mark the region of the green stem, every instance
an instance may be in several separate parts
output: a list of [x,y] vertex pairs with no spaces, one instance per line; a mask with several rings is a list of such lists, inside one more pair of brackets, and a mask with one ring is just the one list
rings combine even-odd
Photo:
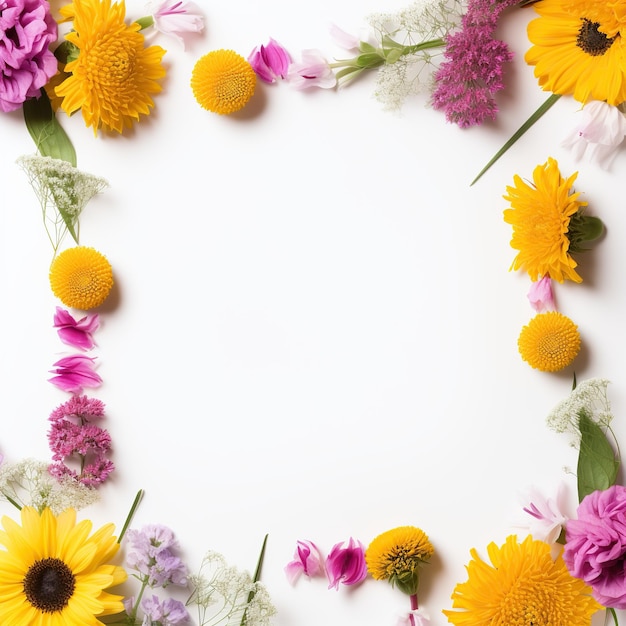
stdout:
[[125,521],[117,541],[120,544],[131,522],[135,512],[144,494],[144,492],[141,488],[136,495]]
[[615,609],[611,608],[607,608],[607,613],[611,615],[613,618],[615,626],[619,626],[619,624],[617,616]]
[[[264,558],[268,537],[267,533],[264,538],[253,578],[254,583],[258,582],[260,579],[262,565]],[[246,626],[247,620],[247,605],[242,616],[241,625],[239,626]],[[255,594],[255,590],[249,592],[247,600],[247,604],[248,606],[253,599]]]
[[489,168],[523,135],[539,118],[553,106],[560,97],[560,94],[551,94],[548,98],[511,137],[494,156],[480,172],[471,183],[470,186],[474,185]]

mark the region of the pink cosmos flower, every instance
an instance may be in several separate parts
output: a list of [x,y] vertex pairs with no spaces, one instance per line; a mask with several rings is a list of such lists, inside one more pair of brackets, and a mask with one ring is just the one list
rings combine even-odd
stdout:
[[430,618],[420,609],[416,610],[413,610],[407,614],[398,618],[396,626],[428,626],[430,623]]
[[552,281],[550,277],[546,275],[537,281],[533,281],[527,296],[533,309],[538,312],[556,311],[556,304],[552,287]]
[[99,318],[98,314],[88,315],[77,321],[68,311],[57,306],[54,318],[54,325],[62,342],[73,347],[85,350],[92,349],[95,345],[92,335],[99,327]]
[[184,39],[181,35],[189,33],[198,33],[202,31],[204,27],[204,18],[194,3],[183,0],[164,0],[153,14],[154,26],[157,31],[167,36],[170,36],[179,41],[184,49],[185,43]]
[[299,90],[303,90],[314,87],[327,88],[332,88],[336,86],[337,82],[336,77],[331,68],[328,62],[318,50],[308,49],[302,51],[301,58],[301,62],[295,62],[291,64],[287,77],[287,79],[293,87]]
[[566,541],[563,558],[569,571],[573,576],[581,579],[591,586],[594,598],[604,606],[619,609],[626,609],[626,486],[615,485],[603,491],[596,491],[584,497],[577,510],[577,519],[569,520],[566,527]]
[[591,101],[585,105],[582,111],[582,119],[575,129],[568,135],[562,143],[563,147],[571,149],[576,160],[580,160],[587,151],[590,158],[602,166],[608,166],[613,157],[626,136],[626,116],[616,107],[601,101]]
[[28,98],[39,97],[40,90],[57,71],[57,60],[48,47],[57,40],[57,23],[51,15],[48,0],[3,0],[0,4],[0,111],[7,112],[18,109]]
[[365,548],[361,542],[350,538],[347,547],[344,547],[345,542],[341,542],[334,545],[327,558],[325,567],[329,583],[329,589],[333,587],[338,590],[340,582],[346,585],[355,585],[363,581],[367,575],[367,567],[365,559]]
[[533,518],[529,525],[529,531],[533,538],[548,543],[553,543],[557,541],[569,518],[564,512],[565,487],[564,483],[560,483],[557,493],[556,498],[546,498],[537,490],[533,488],[529,490],[528,497],[528,504],[522,509]]
[[271,84],[276,82],[277,78],[285,78],[287,74],[291,59],[287,50],[276,41],[270,37],[269,44],[255,47],[248,57],[248,62],[250,63],[258,77],[265,82]]
[[47,380],[64,391],[75,394],[80,394],[84,387],[96,388],[100,386],[102,382],[101,378],[94,370],[94,366],[95,358],[91,358],[81,354],[64,357],[54,363],[55,369],[49,371],[56,375]]
[[316,545],[312,542],[307,540],[302,541],[298,540],[296,549],[294,553],[294,559],[284,567],[288,582],[293,585],[302,574],[311,577],[321,574],[323,572],[322,563],[322,557],[320,552]]

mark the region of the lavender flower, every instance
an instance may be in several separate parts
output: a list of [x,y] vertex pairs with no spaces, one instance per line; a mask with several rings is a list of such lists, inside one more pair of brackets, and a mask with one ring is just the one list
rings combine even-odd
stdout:
[[150,598],[146,598],[140,603],[145,614],[142,626],[175,626],[189,623],[190,617],[183,603],[176,599],[168,598],[162,601],[156,595],[152,595]]
[[57,60],[48,47],[57,40],[57,25],[50,13],[49,3],[45,0],[4,0],[1,5],[0,16],[0,111],[7,112],[18,109],[26,99],[40,96],[40,90],[57,71]]
[[462,128],[481,124],[486,119],[494,119],[499,109],[492,95],[503,88],[503,64],[511,60],[513,56],[505,42],[497,40],[493,37],[501,12],[508,7],[517,4],[520,0],[470,0],[467,11],[462,20],[462,29],[447,36],[444,56],[445,60],[434,75],[436,85],[432,98],[433,108],[444,110],[448,121],[456,124]]

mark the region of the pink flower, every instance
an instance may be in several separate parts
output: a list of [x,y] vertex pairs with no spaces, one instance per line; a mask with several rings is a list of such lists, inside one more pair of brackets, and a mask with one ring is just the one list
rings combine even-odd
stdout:
[[430,623],[430,618],[420,609],[416,610],[412,610],[407,614],[398,618],[396,626],[428,626]]
[[546,275],[539,280],[533,282],[527,296],[533,309],[538,312],[555,311],[556,309],[556,305],[552,287],[552,281],[550,277]]
[[278,77],[283,79],[286,77],[291,60],[287,50],[276,41],[270,37],[269,43],[265,46],[255,47],[249,56],[248,60],[258,77],[265,82],[270,84],[275,83]]
[[581,579],[591,586],[595,599],[604,606],[619,609],[626,609],[626,486],[615,485],[603,491],[596,491],[584,497],[577,510],[577,519],[569,520],[566,527],[566,541],[563,557],[568,569],[573,576]]
[[529,531],[533,538],[548,543],[553,543],[557,541],[566,525],[568,517],[564,512],[564,503],[565,493],[564,484],[560,483],[555,500],[551,498],[545,498],[537,489],[531,489],[528,495],[529,503],[522,509],[534,519],[530,523]]
[[18,109],[28,98],[39,97],[40,90],[57,71],[57,60],[48,47],[57,40],[57,23],[51,15],[48,0],[4,0],[0,4],[0,111],[7,112]]
[[56,375],[47,380],[64,391],[75,394],[81,394],[83,387],[97,388],[101,385],[102,381],[101,377],[93,370],[95,359],[79,354],[62,358],[53,364],[55,369],[49,371]]
[[585,105],[582,111],[582,119],[580,123],[566,138],[562,143],[563,147],[571,149],[577,161],[587,152],[592,160],[596,160],[600,165],[607,166],[626,136],[626,116],[616,107],[602,101],[591,101]]
[[322,563],[322,558],[319,550],[313,542],[306,540],[302,541],[298,540],[296,549],[294,553],[294,560],[289,563],[285,566],[285,571],[288,581],[293,585],[302,574],[309,577],[313,577],[323,572]]
[[95,345],[92,335],[99,327],[99,319],[98,314],[88,315],[77,321],[68,311],[57,306],[54,318],[54,325],[62,342],[73,347],[85,350],[92,349]]
[[190,2],[178,0],[164,0],[153,15],[155,29],[166,36],[170,36],[179,41],[184,48],[185,43],[184,38],[180,35],[188,33],[198,33],[202,31],[204,27],[204,19],[202,15],[194,4]]
[[291,64],[288,74],[287,79],[296,89],[302,90],[314,87],[327,88],[332,88],[336,86],[337,82],[335,75],[332,71],[329,64],[319,51],[310,49],[302,51],[302,61],[299,63],[295,62]]
[[333,587],[338,590],[340,582],[346,585],[354,585],[363,581],[367,575],[367,567],[365,559],[365,549],[362,543],[350,538],[347,547],[343,547],[345,542],[335,544],[331,550],[326,560],[326,571],[329,582],[329,589]]

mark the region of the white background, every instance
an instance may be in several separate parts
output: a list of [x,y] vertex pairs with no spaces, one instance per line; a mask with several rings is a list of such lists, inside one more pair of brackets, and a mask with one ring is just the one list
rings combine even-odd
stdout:
[[[324,551],[352,536],[367,545],[377,534],[399,525],[419,525],[429,536],[437,552],[421,577],[420,601],[436,626],[448,623],[443,615],[456,582],[464,582],[470,547],[484,555],[486,545],[521,530],[519,495],[533,484],[550,496],[565,479],[575,512],[575,479],[562,468],[575,467],[576,454],[567,437],[546,429],[545,416],[571,389],[572,378],[609,377],[617,436],[626,441],[623,319],[626,312],[623,276],[625,228],[622,183],[626,155],[620,153],[609,172],[588,161],[578,162],[559,144],[581,116],[574,101],[564,98],[473,187],[468,185],[487,160],[546,98],[523,59],[532,9],[506,11],[499,32],[517,54],[506,68],[506,90],[497,97],[502,110],[497,122],[462,131],[427,106],[427,95],[409,100],[400,114],[386,112],[373,96],[373,74],[339,91],[296,92],[287,84],[259,84],[252,102],[239,114],[225,118],[199,108],[188,85],[195,60],[210,50],[229,47],[244,56],[273,36],[297,58],[303,48],[318,48],[329,57],[342,55],[327,34],[330,22],[356,34],[369,13],[402,9],[395,0],[319,0],[306,6],[285,0],[201,2],[207,25],[204,35],[189,39],[185,51],[161,35],[151,42],[166,47],[167,77],[153,113],[124,136],[93,136],[79,115],[59,117],[77,149],[79,168],[107,179],[111,187],[90,202],[81,219],[81,244],[98,248],[112,263],[116,284],[111,298],[99,309],[102,325],[96,336],[101,388],[91,393],[105,402],[117,470],[102,492],[102,502],[82,513],[98,523],[122,523],[138,488],[146,491],[134,524],[163,523],[175,530],[186,562],[194,571],[206,549],[221,551],[230,563],[253,570],[264,533],[270,534],[262,577],[278,609],[277,626],[310,626],[328,623],[384,626],[408,609],[408,598],[385,583],[369,580],[355,589],[328,590],[324,579],[288,584],[283,572],[299,538],[315,541]],[[27,456],[48,459],[47,416],[68,397],[47,382],[49,368],[65,350],[51,324],[57,302],[47,284],[51,254],[37,200],[15,158],[35,151],[19,111],[0,118],[3,147],[0,158],[3,195],[0,232],[2,453],[11,461]],[[584,283],[556,285],[557,305],[579,325],[584,346],[573,367],[554,375],[533,370],[517,355],[517,335],[534,314],[527,300],[528,277],[508,270],[514,257],[502,196],[516,173],[526,178],[552,155],[566,177],[579,169],[576,188],[608,228],[605,238],[579,262]],[[144,2],[127,2],[127,14],[134,19],[146,14]]]

